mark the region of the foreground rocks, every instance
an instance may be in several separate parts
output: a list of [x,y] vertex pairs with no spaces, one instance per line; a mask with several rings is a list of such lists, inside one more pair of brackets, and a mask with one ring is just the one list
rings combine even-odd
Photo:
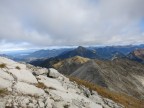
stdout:
[[98,92],[92,91],[90,92],[88,89],[73,82],[69,81],[69,79],[64,76],[54,69],[46,69],[32,66],[32,65],[21,64],[5,58],[1,57],[0,58],[0,108],[122,108],[123,106],[108,99],[104,98],[101,96],[96,93]]

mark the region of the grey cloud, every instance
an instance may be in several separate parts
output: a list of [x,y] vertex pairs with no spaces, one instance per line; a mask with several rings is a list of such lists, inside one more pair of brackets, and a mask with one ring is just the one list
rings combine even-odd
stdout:
[[[80,45],[113,44],[120,44],[143,43],[144,41],[144,31],[141,30],[140,26],[140,22],[144,17],[144,12],[143,14],[144,6],[143,8],[144,2],[143,0],[42,0],[44,1],[36,0],[26,0],[22,1],[18,0],[8,0],[6,1],[0,1],[0,37],[1,43],[0,41],[1,46],[5,44],[1,42],[4,40],[7,41],[4,43],[8,45],[11,43],[15,44],[13,46],[14,48],[17,43],[27,43],[32,47],[60,46],[67,45]],[[25,47],[28,45],[22,44],[19,47]]]

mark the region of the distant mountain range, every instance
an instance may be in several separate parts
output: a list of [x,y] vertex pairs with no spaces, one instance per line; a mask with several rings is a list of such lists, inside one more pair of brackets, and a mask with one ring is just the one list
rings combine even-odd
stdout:
[[126,56],[133,51],[137,49],[139,49],[144,48],[144,47],[143,43],[142,45],[135,45],[119,46],[114,46],[98,47],[84,47],[80,46],[77,48],[63,48],[57,49],[37,50],[38,51],[34,50],[30,51],[31,50],[25,51],[11,52],[5,53],[6,55],[11,57],[14,60],[18,61],[22,61],[29,62],[38,59],[43,59],[56,58],[63,59],[72,57],[76,56],[80,56],[94,59],[94,58],[98,59],[109,60],[113,59],[117,57],[124,57]]
[[43,50],[45,49],[35,51],[33,50],[31,51],[27,50],[29,51],[24,51],[12,52],[8,52],[4,55],[8,55],[6,56],[9,57],[14,60],[16,61],[20,61],[29,62],[37,59],[41,61],[40,59],[43,59],[41,60],[46,59],[53,57],[55,57],[62,53],[73,49],[71,48],[61,48],[59,49],[51,49]]
[[26,56],[28,58],[48,58],[55,57],[64,52],[67,51],[72,50],[68,48],[60,48],[62,49],[58,49],[46,50],[39,50],[32,53]]
[[[35,52],[27,56],[28,57],[30,58],[38,56],[42,56],[41,58],[39,57],[41,59],[37,59],[31,60],[31,62],[30,63],[36,66],[47,67],[47,68],[52,67],[53,64],[64,59],[70,58],[75,56],[79,56],[92,59],[109,60],[113,60],[117,58],[127,58],[131,60],[141,61],[140,60],[140,58],[133,57],[135,56],[133,55],[132,57],[132,52],[138,49],[143,47],[143,45],[139,45],[141,46],[119,46],[113,47],[115,46],[107,47],[100,48],[90,47],[87,48],[80,46],[74,49],[67,49],[51,50],[44,50],[43,52],[43,50]],[[47,55],[47,57],[44,57],[44,55],[46,56],[46,52],[48,53],[49,51],[49,55]],[[55,54],[52,56],[51,58],[51,54]],[[43,57],[45,58],[42,58]],[[134,59],[135,58],[137,59]]]
[[129,54],[131,52],[137,49],[139,49],[144,48],[144,47],[143,43],[142,45],[133,45],[119,46],[108,46],[100,48],[99,47],[97,48],[90,48],[96,50],[97,54],[97,56],[98,54],[100,58],[109,59],[111,59],[113,56],[114,55],[117,53],[118,53],[122,56],[124,56],[125,54],[125,56]]
[[137,49],[139,49],[144,48],[144,47],[143,43],[142,45],[135,45],[119,46],[114,46],[98,47],[84,47],[80,46],[74,49],[75,48],[67,48],[69,49],[65,48],[60,49],[46,50],[39,50],[32,53],[27,56],[27,57],[40,58],[48,58],[53,57],[62,58],[62,59],[71,57],[76,56],[80,56],[90,58],[98,58],[107,59],[111,59],[114,55],[119,53],[119,55],[127,55],[131,52]]

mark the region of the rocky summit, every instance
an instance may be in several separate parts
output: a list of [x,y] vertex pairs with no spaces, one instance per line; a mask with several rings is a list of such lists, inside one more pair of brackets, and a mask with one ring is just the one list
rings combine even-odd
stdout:
[[61,74],[56,70],[52,68],[48,69],[37,67],[35,67],[31,65],[22,63],[18,63],[6,58],[2,57],[0,57],[0,108],[123,108],[123,106],[99,95],[96,91],[89,91],[86,87],[79,85],[74,82],[68,81],[70,80]]

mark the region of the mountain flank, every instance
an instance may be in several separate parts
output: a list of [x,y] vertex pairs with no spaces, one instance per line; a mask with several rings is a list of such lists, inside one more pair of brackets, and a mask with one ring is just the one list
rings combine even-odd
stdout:
[[90,60],[90,59],[78,56],[77,56],[67,59],[61,61],[53,65],[54,68],[59,70],[59,72],[63,73],[65,75],[70,75],[71,73],[72,72],[76,70],[81,66],[83,65],[81,64],[83,64]]

